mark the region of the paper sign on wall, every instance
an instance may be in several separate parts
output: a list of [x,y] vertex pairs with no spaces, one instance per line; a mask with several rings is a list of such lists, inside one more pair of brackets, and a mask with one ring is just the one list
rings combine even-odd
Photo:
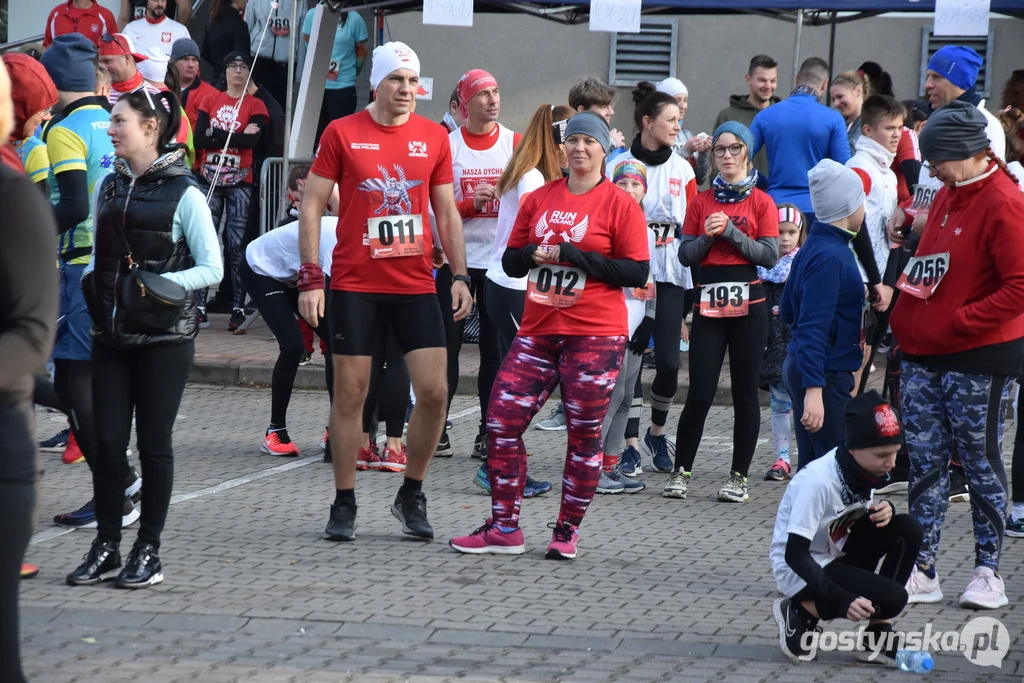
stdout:
[[989,32],[989,26],[990,0],[936,0],[933,32],[935,36],[987,36]]
[[419,87],[417,93],[417,99],[422,100],[432,100],[433,84],[433,77],[421,77],[419,79]]
[[641,5],[641,0],[590,0],[590,31],[599,31],[625,33],[640,33]]
[[423,23],[428,24],[471,27],[473,23],[474,0],[424,0],[423,7]]

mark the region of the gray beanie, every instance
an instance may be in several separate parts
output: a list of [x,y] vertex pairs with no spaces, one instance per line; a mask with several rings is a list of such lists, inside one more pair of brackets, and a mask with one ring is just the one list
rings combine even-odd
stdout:
[[40,60],[59,91],[70,92],[93,92],[95,88],[95,61],[97,57],[97,50],[93,42],[80,33],[71,33],[56,37],[51,45],[43,54]]
[[572,116],[568,121],[565,133],[565,140],[575,134],[585,134],[600,142],[606,155],[609,153],[611,147],[610,132],[609,127],[604,118],[591,112],[581,112]]
[[860,176],[854,171],[831,159],[824,159],[807,173],[812,205],[816,220],[825,223],[830,223],[850,216],[866,201],[864,184]]
[[988,120],[976,106],[960,100],[954,100],[933,112],[919,135],[919,144],[923,160],[936,162],[968,159],[988,148],[990,144],[987,133]]
[[170,62],[175,62],[182,58],[191,56],[200,59],[200,53],[199,47],[195,41],[189,38],[180,38],[173,43],[170,58]]

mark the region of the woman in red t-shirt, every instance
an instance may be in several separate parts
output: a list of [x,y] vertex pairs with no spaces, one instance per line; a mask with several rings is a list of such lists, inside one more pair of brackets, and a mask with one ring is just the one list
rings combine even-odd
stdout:
[[685,499],[691,470],[703,434],[705,421],[715,395],[725,355],[728,349],[735,420],[732,468],[725,484],[717,495],[720,502],[743,502],[748,500],[747,477],[760,429],[759,378],[768,331],[768,308],[763,287],[755,267],[773,268],[778,259],[778,212],[772,199],[756,187],[758,176],[750,161],[751,135],[747,127],[737,122],[725,122],[715,131],[712,149],[718,171],[710,189],[700,194],[686,213],[678,259],[684,266],[700,265],[700,297],[692,327],[689,361],[690,389],[678,424],[675,467],[663,492],[664,497]]
[[520,330],[496,377],[488,407],[488,476],[490,481],[493,517],[470,535],[452,539],[449,545],[463,553],[522,554],[525,550],[519,516],[526,476],[526,450],[521,436],[556,386],[560,384],[566,419],[568,441],[561,506],[546,556],[551,559],[573,559],[577,551],[577,530],[596,491],[602,464],[601,430],[627,342],[627,315],[622,287],[643,287],[650,271],[645,215],[633,199],[602,176],[610,139],[607,123],[594,113],[576,113],[567,124],[565,150],[570,166],[569,178],[555,180],[530,193],[521,204],[501,265],[510,277],[528,277],[526,300]]

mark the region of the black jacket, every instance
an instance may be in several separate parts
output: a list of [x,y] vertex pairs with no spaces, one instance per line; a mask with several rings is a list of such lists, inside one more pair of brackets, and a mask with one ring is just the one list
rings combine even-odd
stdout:
[[224,76],[225,68],[224,62],[227,55],[237,50],[249,55],[251,51],[250,35],[247,24],[240,13],[225,2],[220,9],[221,15],[218,21],[212,21],[208,24],[201,48],[201,57],[212,66],[214,76],[210,82],[218,88]]
[[121,160],[115,161],[115,172],[104,178],[99,192],[94,237],[94,270],[83,277],[83,289],[93,323],[95,340],[116,349],[182,342],[194,338],[199,330],[193,297],[175,325],[162,334],[144,333],[135,328],[120,302],[121,287],[127,273],[126,250],[130,248],[132,258],[142,269],[159,274],[185,270],[195,265],[185,239],[173,242],[172,231],[174,214],[185,191],[196,184],[184,162],[184,150],[178,150],[160,158],[149,170],[135,179]]

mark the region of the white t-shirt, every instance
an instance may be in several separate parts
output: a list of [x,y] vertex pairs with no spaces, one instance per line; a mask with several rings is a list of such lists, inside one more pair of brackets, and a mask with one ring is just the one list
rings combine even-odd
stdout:
[[523,291],[527,290],[527,277],[511,278],[503,270],[502,257],[506,249],[522,201],[525,196],[545,184],[544,176],[538,169],[532,169],[524,174],[515,187],[510,188],[500,197],[495,238],[493,242],[490,258],[490,264],[485,276],[496,284],[509,289]]
[[773,572],[779,591],[788,597],[793,597],[807,585],[784,560],[789,534],[794,534],[810,540],[810,556],[822,567],[843,556],[842,548],[854,523],[867,512],[874,500],[848,502],[844,501],[842,483],[836,458],[836,448],[798,472],[788,486],[780,504],[769,553]]
[[[295,221],[269,231],[251,242],[246,249],[246,260],[255,274],[271,278],[284,283],[291,283],[295,281],[301,264],[299,253],[299,222]],[[319,262],[325,275],[330,275],[333,254],[337,241],[336,227],[338,219],[333,216],[326,216],[321,219],[321,231],[319,253]]]
[[993,151],[999,158],[1005,160],[1006,156],[1006,143],[1005,132],[999,119],[985,107],[986,100],[982,100],[977,106],[987,120],[986,133]]
[[[688,192],[696,196],[696,178],[691,163],[672,153],[667,162],[658,166],[646,165],[648,189],[643,205],[648,222],[675,222],[680,230],[685,218]],[[689,268],[682,266],[678,258],[680,241],[677,237],[673,242],[657,247],[650,263],[655,282],[669,283],[688,289],[694,288]],[[606,167],[606,175],[610,180],[613,176],[615,166],[622,161],[635,158],[628,149],[610,161]]]
[[[486,150],[476,150],[466,142],[464,126],[449,134],[453,167],[454,190],[456,202],[461,202],[474,196],[476,186],[485,183],[496,186],[513,153],[515,133],[498,123],[494,135],[494,143]],[[486,269],[490,266],[492,251],[495,240],[500,199],[489,202],[475,217],[462,219],[466,251],[467,267],[473,269]]]
[[137,52],[144,53],[147,48],[154,48],[162,50],[170,59],[173,43],[180,38],[191,38],[189,31],[185,26],[174,20],[164,17],[160,22],[154,23],[145,18],[135,20],[126,25],[123,31],[131,40]]

